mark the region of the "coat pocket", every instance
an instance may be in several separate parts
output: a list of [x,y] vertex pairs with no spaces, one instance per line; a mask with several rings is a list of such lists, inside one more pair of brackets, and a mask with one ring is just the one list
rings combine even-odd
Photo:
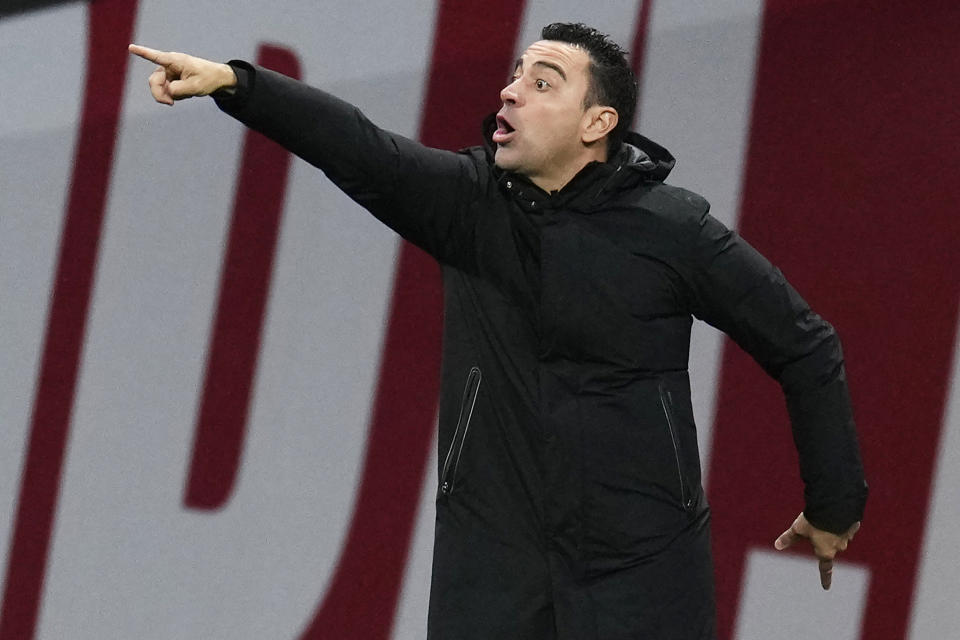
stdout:
[[461,402],[458,420],[451,444],[444,461],[440,481],[440,492],[445,495],[449,495],[453,491],[462,452],[467,433],[473,413],[482,377],[481,370],[476,365],[470,369]]
[[669,390],[660,382],[659,387],[660,403],[663,411],[673,450],[676,466],[677,479],[681,506],[686,510],[692,509],[695,502],[692,497],[693,493],[684,476],[684,463],[674,415],[672,396]]

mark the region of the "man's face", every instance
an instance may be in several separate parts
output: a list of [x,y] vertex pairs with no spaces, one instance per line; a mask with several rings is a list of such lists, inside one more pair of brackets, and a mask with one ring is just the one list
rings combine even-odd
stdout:
[[523,174],[541,186],[561,178],[560,186],[583,166],[584,147],[582,137],[588,118],[584,103],[589,84],[589,54],[583,49],[557,41],[538,41],[530,46],[518,61],[512,80],[501,92],[502,107],[497,116],[499,128],[493,135],[493,142],[497,144],[495,162],[498,167]]

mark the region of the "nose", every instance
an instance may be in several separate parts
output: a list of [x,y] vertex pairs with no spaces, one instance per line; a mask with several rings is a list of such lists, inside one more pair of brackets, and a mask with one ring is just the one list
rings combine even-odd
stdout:
[[519,96],[517,90],[517,80],[513,80],[502,89],[500,93],[501,101],[505,104],[512,105],[516,105],[519,99]]

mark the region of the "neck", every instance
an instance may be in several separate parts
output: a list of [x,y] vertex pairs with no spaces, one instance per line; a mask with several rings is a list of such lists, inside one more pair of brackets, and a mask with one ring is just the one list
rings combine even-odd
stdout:
[[549,193],[560,190],[567,184],[588,164],[595,161],[602,162],[607,160],[606,145],[597,145],[597,147],[585,147],[585,152],[574,161],[568,163],[551,174],[527,175],[528,179],[539,188]]
[[585,164],[578,169],[565,177],[558,177],[552,178],[541,176],[528,176],[532,183],[544,191],[550,193],[561,190],[585,165]]

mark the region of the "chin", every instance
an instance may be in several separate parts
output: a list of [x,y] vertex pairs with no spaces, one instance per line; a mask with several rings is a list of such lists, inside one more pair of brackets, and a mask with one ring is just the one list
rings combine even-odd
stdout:
[[520,159],[511,154],[505,153],[498,153],[493,158],[493,162],[498,168],[504,171],[510,171],[514,173],[524,173],[524,166]]
[[498,147],[494,155],[495,165],[502,170],[511,171],[516,171],[520,166],[519,158],[517,158],[516,153],[511,149],[504,147]]

